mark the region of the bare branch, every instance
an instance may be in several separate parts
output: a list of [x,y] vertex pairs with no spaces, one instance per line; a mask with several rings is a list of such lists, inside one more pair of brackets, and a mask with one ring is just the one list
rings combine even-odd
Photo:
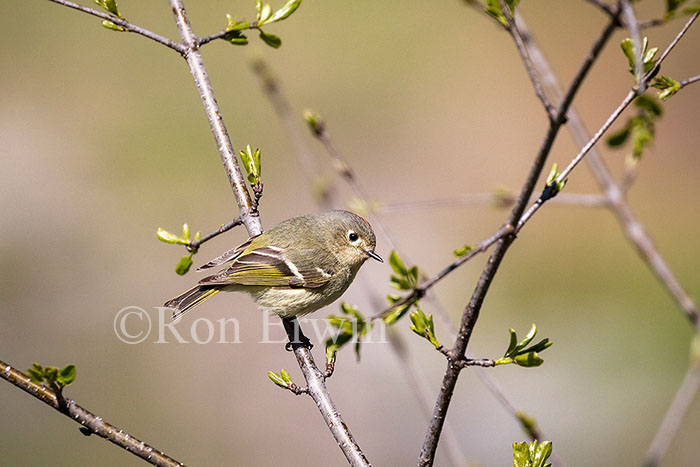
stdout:
[[243,223],[240,216],[225,224],[223,224],[216,230],[202,237],[200,240],[191,242],[190,244],[186,245],[187,250],[192,252],[198,250],[200,246],[204,243],[229,230]]
[[614,7],[613,7],[607,3],[601,0],[585,0],[589,3],[595,6],[600,9],[606,13],[611,17],[616,16],[616,12]]
[[0,377],[31,395],[82,425],[81,431],[87,434],[96,434],[153,465],[170,467],[177,466],[185,465],[111,424],[75,403],[72,399],[67,399],[42,385],[32,382],[29,377],[4,362],[0,361]]
[[[497,208],[504,208],[511,207],[515,201],[515,193],[503,192],[505,193],[478,193],[466,194],[445,198],[381,204],[374,208],[376,212],[393,215],[420,210],[431,210],[445,208],[459,207],[469,205],[479,205],[490,204]],[[562,193],[550,201],[554,204],[565,206],[600,207],[605,207],[609,203],[605,195],[594,194]]]
[[176,42],[133,24],[122,18],[117,17],[108,13],[82,6],[76,3],[64,0],[48,0],[50,1],[97,17],[111,22],[123,28],[128,32],[136,33],[168,47],[181,54],[185,54],[186,50],[184,45]]
[[254,206],[237,162],[236,155],[232,145],[201,56],[197,40],[187,19],[186,12],[181,0],[170,0],[170,4],[180,36],[186,48],[184,56],[189,66],[202,102],[223,163],[237,202],[241,219],[251,237],[258,235],[263,231],[259,215],[254,211]]
[[549,100],[540,82],[534,67],[530,58],[519,30],[516,25],[515,20],[504,0],[499,0],[502,12],[506,20],[506,29],[512,37],[523,62],[528,75],[532,83],[535,92],[538,98],[541,102],[550,121],[556,116],[554,107]]
[[657,467],[667,451],[681,424],[700,388],[700,365],[698,361],[691,363],[688,369],[681,384],[658,429],[642,464],[643,467]]
[[700,81],[700,75],[696,75],[698,76],[695,76],[679,82],[679,83],[681,87],[682,88],[690,84]]

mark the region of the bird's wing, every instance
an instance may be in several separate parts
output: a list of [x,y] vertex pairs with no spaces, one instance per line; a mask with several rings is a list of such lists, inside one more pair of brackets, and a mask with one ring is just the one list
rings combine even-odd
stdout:
[[[333,276],[333,267],[336,260],[320,251],[311,249],[289,255],[281,248],[273,246],[264,246],[250,251],[236,258],[231,266],[212,276],[207,277],[200,281],[200,285],[233,285],[295,287],[314,288],[320,287],[327,283]],[[312,265],[307,264],[310,258],[314,260]],[[304,258],[303,262],[298,259]]]
[[234,248],[227,251],[221,255],[207,263],[198,268],[197,271],[207,269],[221,265],[234,259],[242,253],[252,242],[253,238],[251,238],[244,243]]

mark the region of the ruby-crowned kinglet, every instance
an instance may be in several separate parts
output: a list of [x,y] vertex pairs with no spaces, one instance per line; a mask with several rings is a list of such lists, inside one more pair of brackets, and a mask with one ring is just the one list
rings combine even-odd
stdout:
[[340,297],[350,285],[359,269],[368,258],[383,262],[382,258],[374,252],[376,244],[375,234],[368,222],[356,214],[346,211],[337,210],[321,214],[300,216],[289,219],[221,255],[198,269],[207,269],[232,261],[231,265],[215,274],[201,280],[196,286],[165,303],[166,307],[174,308],[173,319],[177,319],[192,308],[220,291],[241,291],[250,293],[260,308],[287,318],[311,313],[331,303]]

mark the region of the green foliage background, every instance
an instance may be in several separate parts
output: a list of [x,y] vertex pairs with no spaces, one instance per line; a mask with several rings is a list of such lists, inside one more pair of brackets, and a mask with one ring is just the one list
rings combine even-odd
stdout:
[[[191,465],[342,465],[343,459],[309,398],[296,398],[269,383],[266,371],[286,367],[300,383],[292,356],[280,344],[262,345],[262,318],[247,297],[217,296],[183,324],[186,332],[196,317],[240,319],[242,344],[155,344],[125,345],[114,336],[113,321],[118,310],[131,305],[151,310],[195,281],[197,275],[177,276],[173,267],[184,252],[156,240],[157,226],[177,232],[182,222],[206,232],[236,215],[233,198],[186,65],[177,54],[138,36],[104,30],[98,20],[47,2],[6,2],[0,20],[0,104],[2,182],[0,189],[0,358],[16,366],[76,364],[77,380],[65,393],[107,420]],[[268,28],[284,40],[280,50],[269,49],[254,36],[245,49],[220,42],[204,47],[204,58],[236,150],[249,145],[263,148],[263,223],[267,228],[290,216],[317,210],[291,143],[249,67],[250,54],[261,54],[279,75],[296,111],[311,107],[325,116],[332,136],[373,196],[388,203],[520,187],[548,124],[508,36],[493,21],[455,0],[423,3],[306,0],[293,18]],[[537,370],[509,366],[488,371],[522,409],[535,416],[557,452],[573,466],[638,465],[685,371],[691,327],[626,241],[611,214],[601,209],[552,206],[543,209],[521,234],[492,287],[469,349],[477,357],[498,358],[507,344],[510,326],[524,334],[533,321],[555,344]],[[671,99],[657,125],[656,142],[646,153],[629,201],[695,301],[700,299],[698,119],[699,85],[690,86]],[[375,465],[412,465],[427,427],[388,344],[365,345],[359,365],[350,349],[342,350],[329,388],[357,439]],[[84,439],[76,426],[8,384],[0,384],[0,451],[5,466],[142,465],[140,460],[94,437]],[[452,260],[452,250],[491,235],[505,218],[505,212],[479,205],[385,216],[385,221],[411,259],[431,274]],[[448,418],[469,460],[482,465],[509,465],[512,442],[524,439],[518,427],[469,371],[464,373]],[[563,83],[570,79],[607,19],[583,1],[522,1],[521,10]],[[618,30],[575,103],[593,131],[616,106],[632,82],[618,44],[626,33]],[[207,35],[225,27],[225,13],[253,18],[254,1],[200,1],[186,3],[196,34]],[[457,322],[483,264],[484,258],[471,263],[433,289]],[[167,3],[122,1],[119,8],[130,21],[173,38],[178,36]],[[694,26],[664,65],[663,74],[680,80],[700,73],[700,26]],[[696,400],[662,466],[685,466],[693,462],[700,421],[700,406]],[[430,390],[437,392],[445,359],[411,332],[406,317],[397,325],[423,368]],[[373,309],[362,288],[390,293],[388,265],[367,264],[346,297],[366,314]],[[205,245],[195,257],[196,266],[245,239],[240,229]],[[565,192],[578,193],[598,190],[584,166],[571,176]],[[682,25],[679,21],[648,32],[651,45],[664,47]],[[549,162],[567,163],[577,151],[564,131]],[[647,0],[638,6],[640,17],[662,16],[665,2]],[[306,141],[324,173],[332,170],[320,147],[308,136]],[[618,174],[626,154],[604,150],[606,160]],[[377,252],[388,257],[388,243],[380,238]],[[316,317],[339,311],[335,305]],[[437,337],[447,342],[438,322]]]

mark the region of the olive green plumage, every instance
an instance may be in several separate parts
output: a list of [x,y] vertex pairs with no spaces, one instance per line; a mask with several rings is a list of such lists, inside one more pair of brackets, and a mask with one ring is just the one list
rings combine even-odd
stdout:
[[356,214],[346,211],[331,211],[324,214],[299,216],[289,219],[253,238],[202,266],[198,270],[207,269],[231,262],[229,266],[215,274],[204,278],[193,288],[165,303],[166,307],[174,308],[173,319],[177,319],[198,304],[221,291],[241,291],[250,293],[261,309],[286,317],[302,315],[315,311],[331,303],[341,296],[351,283],[362,264],[370,257],[381,262],[381,258],[374,252],[376,241],[374,233],[369,223]]

